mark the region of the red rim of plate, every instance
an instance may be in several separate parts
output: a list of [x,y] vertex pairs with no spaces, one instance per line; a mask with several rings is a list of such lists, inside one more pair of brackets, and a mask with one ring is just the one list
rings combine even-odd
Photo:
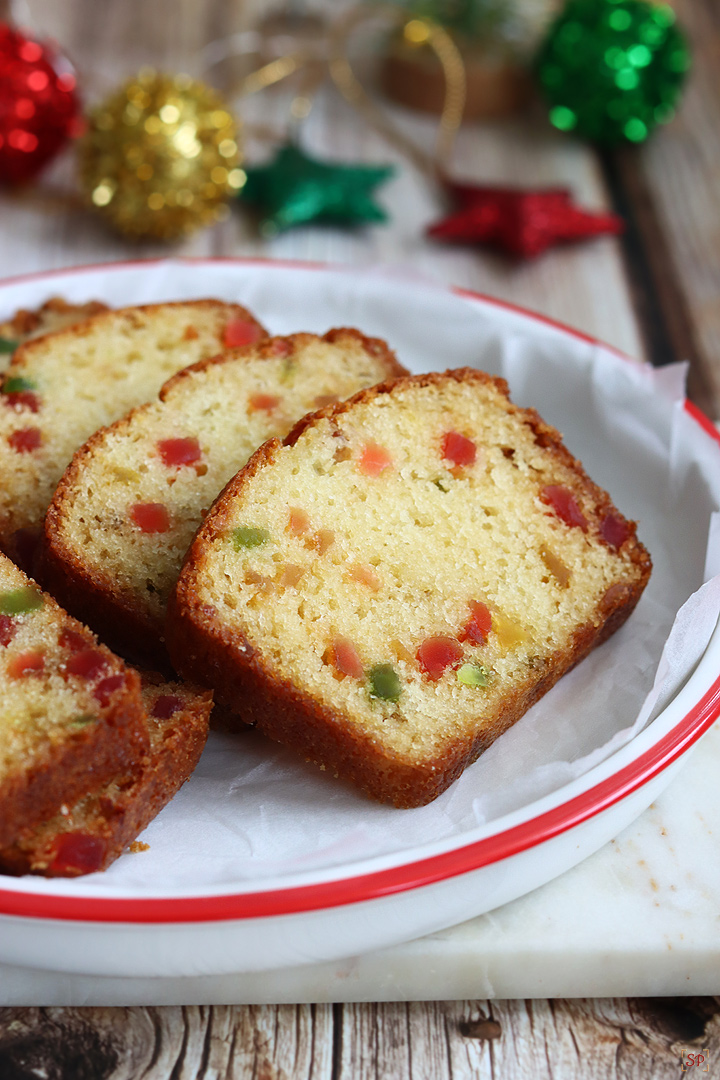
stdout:
[[[258,918],[296,914],[361,902],[431,885],[519,854],[577,826],[623,800],[674,764],[712,725],[720,713],[720,675],[704,695],[666,735],[634,761],[586,791],[532,819],[494,835],[454,849],[399,866],[332,881],[257,892],[204,897],[127,899],[96,897],[49,896],[13,890],[0,890],[1,915],[85,922],[132,923],[187,923]],[[327,264],[251,258],[175,258],[131,261],[84,266],[0,280],[0,287],[75,273],[128,268],[168,261],[192,263],[271,264],[310,270],[344,270]],[[624,353],[560,322],[505,301],[457,287],[451,291],[468,299],[509,310],[590,344],[599,345],[630,361]],[[707,434],[720,444],[720,434],[709,419],[692,403],[685,401],[685,410]]]

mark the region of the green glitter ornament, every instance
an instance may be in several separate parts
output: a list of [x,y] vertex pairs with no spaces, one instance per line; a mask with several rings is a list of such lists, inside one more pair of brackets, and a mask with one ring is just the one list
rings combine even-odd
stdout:
[[537,77],[548,103],[550,121],[557,128],[603,144],[621,142],[642,143],[657,125],[671,120],[690,62],[690,50],[685,36],[675,24],[675,14],[669,6],[640,0],[568,0],[564,10],[551,26],[536,59]]
[[247,179],[239,195],[240,201],[260,207],[264,214],[260,229],[266,235],[272,235],[291,227],[316,221],[353,225],[384,221],[387,215],[374,201],[371,194],[375,187],[389,179],[395,173],[392,166],[347,165],[335,162],[323,162],[308,156],[298,147],[291,143],[280,148],[274,160],[269,165],[246,168]]

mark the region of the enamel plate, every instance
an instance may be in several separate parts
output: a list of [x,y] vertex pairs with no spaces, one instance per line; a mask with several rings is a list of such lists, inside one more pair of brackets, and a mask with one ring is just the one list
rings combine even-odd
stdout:
[[337,959],[405,941],[481,914],[528,892],[580,862],[623,829],[659,795],[720,711],[720,635],[712,605],[699,606],[694,648],[667,650],[673,678],[637,724],[677,612],[720,566],[716,512],[720,504],[720,444],[713,426],[684,400],[680,368],[654,372],[567,328],[484,297],[411,282],[389,274],[247,260],[166,260],[75,269],[0,282],[0,319],[59,294],[72,302],[101,298],[114,306],[207,296],[240,301],[277,334],[352,325],[388,341],[404,365],[417,372],[472,365],[508,378],[514,402],[535,408],[564,433],[567,445],[637,527],[655,562],[651,582],[635,612],[620,631],[565,678],[432,805],[408,812],[380,806],[255,734],[212,735],[196,773],[141,837],[149,849],[123,855],[107,872],[73,880],[0,877],[0,963],[102,975],[169,976],[253,971]]

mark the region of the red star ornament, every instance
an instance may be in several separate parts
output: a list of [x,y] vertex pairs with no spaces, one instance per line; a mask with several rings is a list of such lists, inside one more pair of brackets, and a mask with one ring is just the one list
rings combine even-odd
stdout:
[[570,191],[559,188],[536,191],[448,182],[445,189],[458,204],[457,210],[428,229],[428,236],[445,241],[484,244],[495,247],[521,258],[534,258],[552,246],[601,234],[618,234],[624,230],[624,222],[616,214],[588,212],[574,205]]

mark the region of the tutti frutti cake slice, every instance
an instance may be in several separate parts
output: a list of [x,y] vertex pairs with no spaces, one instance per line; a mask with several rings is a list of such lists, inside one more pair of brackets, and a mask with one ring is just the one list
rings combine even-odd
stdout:
[[[410,808],[430,802],[576,663],[622,624],[642,595],[652,563],[635,530],[565,448],[559,433],[532,411],[512,405],[505,382],[471,369],[394,380],[302,420],[284,441],[268,440],[222,493],[191,546],[169,607],[166,639],[178,671],[215,688],[216,699],[263,732],[383,801]],[[322,551],[306,541],[322,534]]]
[[98,428],[117,419],[133,407],[154,397],[163,383],[175,372],[227,347],[260,339],[265,330],[244,307],[213,300],[200,301],[159,304],[104,312],[71,327],[28,341],[16,350],[0,384],[0,548],[27,568],[52,494],[75,450]]
[[82,304],[70,303],[60,297],[52,297],[35,309],[20,309],[11,317],[0,324],[0,375],[6,370],[16,349],[30,339],[68,327],[107,310],[108,306],[100,301],[89,301]]
[[[176,581],[186,550],[216,496],[261,443],[271,436],[285,435],[302,415],[404,371],[385,342],[344,327],[321,336],[307,333],[271,338],[200,363],[176,375],[161,390],[159,401],[141,406],[111,426],[98,432],[78,451],[58,487],[46,516],[41,573],[52,593],[119,650],[158,665],[168,664],[163,639],[167,599]],[[306,542],[322,547],[322,538],[309,534]]]
[[212,693],[176,683],[166,683],[160,676],[141,672],[143,705],[146,714],[149,738],[149,751],[139,762],[73,803],[65,802],[53,816],[33,828],[26,828],[16,835],[12,844],[0,850],[0,872],[18,875],[28,873],[50,877],[69,877],[104,870],[127,849],[144,850],[146,845],[136,843],[136,838],[177,792],[194,770],[206,741],[212,701]]
[[5,556],[0,555],[0,848],[10,844],[22,829],[30,828],[52,816],[63,803],[73,802],[113,777],[130,771],[148,750],[148,735],[139,677],[95,638],[84,626],[74,620]]

